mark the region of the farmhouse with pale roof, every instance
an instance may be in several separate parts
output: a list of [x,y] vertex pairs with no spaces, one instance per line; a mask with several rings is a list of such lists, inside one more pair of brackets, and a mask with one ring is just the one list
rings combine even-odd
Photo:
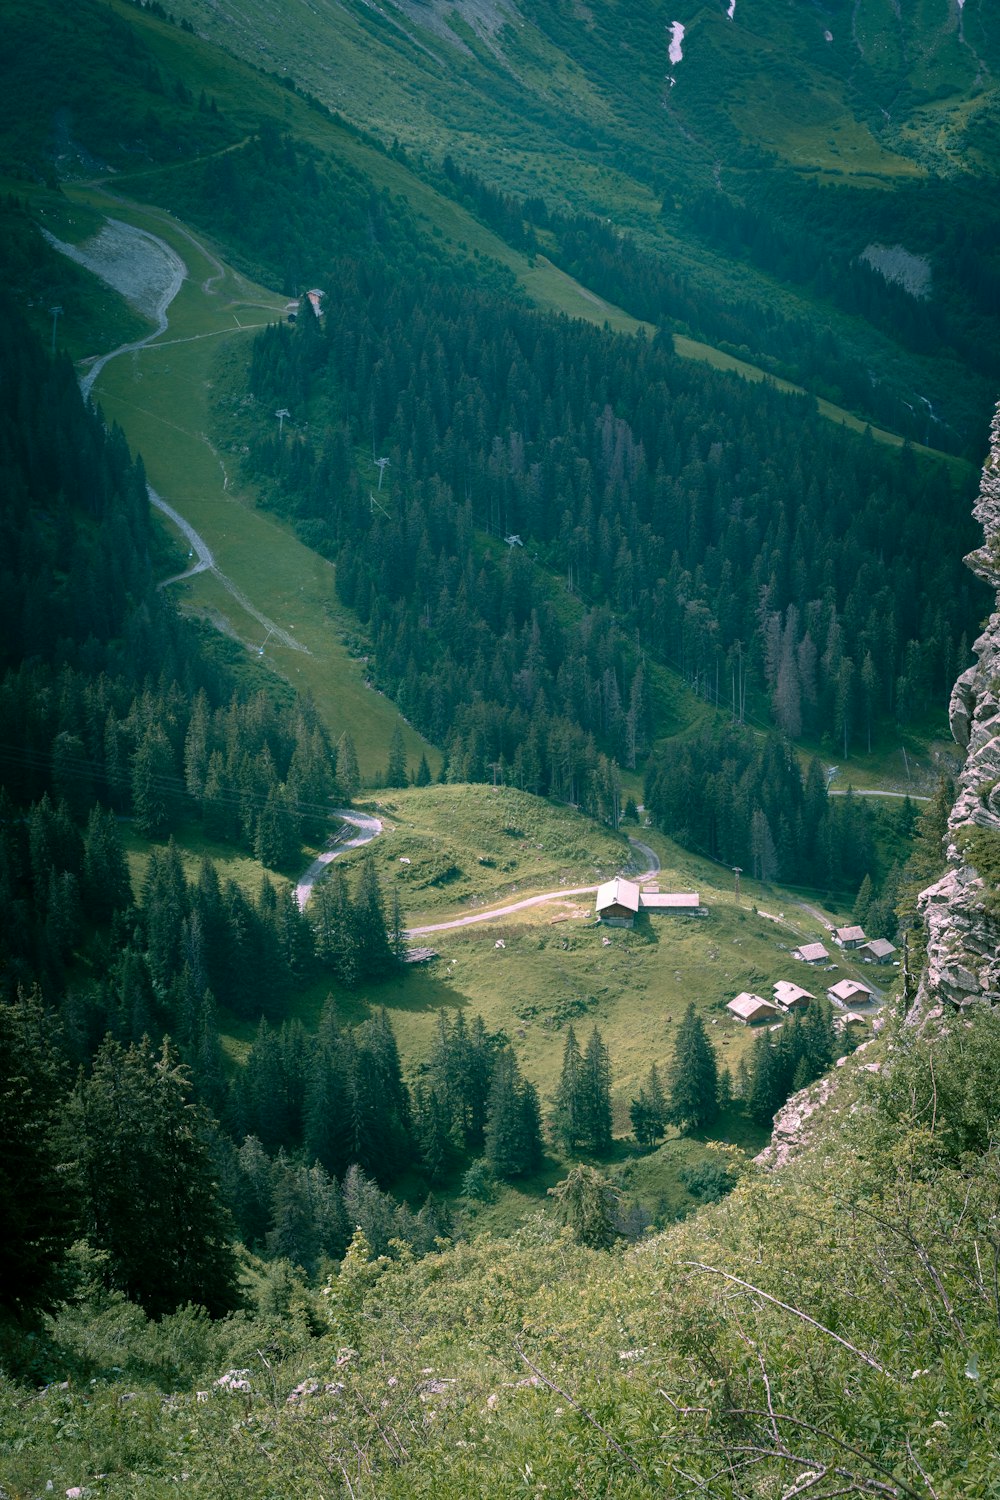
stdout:
[[829,961],[830,956],[828,951],[822,943],[817,942],[803,945],[793,951],[792,956],[801,961],[808,963],[823,963]]
[[846,950],[858,948],[867,941],[863,928],[859,924],[835,929],[833,933],[834,941],[840,946]]
[[640,910],[663,913],[680,912],[699,914],[703,913],[699,893],[664,893],[642,890],[638,883],[622,877],[617,877],[599,886],[596,899],[596,915],[601,922],[610,926],[632,927],[636,916]]
[[853,979],[845,979],[827,989],[827,993],[832,1002],[842,1006],[854,1003],[864,1003],[873,998],[874,992],[870,987],[861,981]]
[[617,877],[599,886],[596,899],[596,912],[600,921],[610,926],[631,927],[639,908],[639,899],[640,893],[638,884],[621,877]]
[[743,992],[728,1003],[727,1009],[734,1017],[745,1025],[751,1025],[770,1020],[780,1015],[778,1007],[770,1001],[754,993]]
[[667,912],[676,911],[698,912],[700,908],[700,898],[698,893],[670,893],[650,892],[643,890],[640,894],[640,906],[642,910]]
[[786,1010],[799,1009],[806,1009],[816,997],[800,986],[790,981],[777,981],[773,987],[774,1002]]
[[884,964],[891,962],[893,956],[897,950],[896,946],[886,939],[879,938],[868,941],[859,950],[859,956],[863,961]]

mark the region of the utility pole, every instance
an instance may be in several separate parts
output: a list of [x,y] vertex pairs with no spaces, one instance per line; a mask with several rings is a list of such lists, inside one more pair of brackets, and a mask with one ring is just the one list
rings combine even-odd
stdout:
[[379,471],[378,491],[381,492],[385,468],[390,464],[390,460],[386,457],[382,457],[375,460],[375,464]]
[[493,773],[493,786],[495,790],[498,785],[498,778],[502,767],[500,761],[494,761],[489,763],[491,769]]
[[732,866],[734,877],[734,887],[736,904],[740,904],[740,876],[742,872],[742,867]]
[[275,412],[275,416],[279,419],[279,440],[281,440],[283,433],[283,425],[284,419],[289,418],[291,414],[289,410],[283,407]]
[[53,319],[51,349],[53,359],[56,351],[56,336],[57,324],[59,316],[63,314],[64,308],[60,305],[54,305],[49,309]]

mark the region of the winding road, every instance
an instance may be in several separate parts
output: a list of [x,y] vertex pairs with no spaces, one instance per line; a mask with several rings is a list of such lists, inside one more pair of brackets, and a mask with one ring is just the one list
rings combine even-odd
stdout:
[[[156,327],[142,339],[126,342],[107,353],[84,362],[89,366],[79,382],[84,401],[89,400],[95,381],[110,361],[124,354],[137,353],[161,337],[169,327],[169,309],[188,276],[188,266],[170,245],[150,232],[116,219],[108,219],[105,229],[80,248],[47,235],[50,245],[86,268],[127,297],[139,285],[142,289],[141,307],[154,318]],[[219,568],[207,542],[175,508],[147,483],[149,503],[167,517],[184,536],[197,560],[190,567],[160,582],[160,588],[189,579],[202,572],[211,572],[244,611],[261,625],[269,637],[292,651],[310,654],[307,647],[258,609],[233,580]],[[174,226],[217,271],[201,287],[209,294],[226,269],[186,228]]]
[[[379,818],[350,809],[336,809],[332,814],[358,830],[353,837],[347,837],[343,828],[331,841],[330,847],[309,865],[295,888],[295,895],[300,911],[305,910],[315,885],[326,872],[331,862],[345,852],[369,843],[384,830]],[[492,921],[535,906],[578,896],[595,894],[599,887],[596,883],[579,887],[564,887],[445,921],[406,929],[405,936],[411,938]],[[659,858],[651,847],[636,839],[629,838],[630,847],[646,861],[646,869],[638,878],[641,883],[656,874],[661,868]]]
[[355,836],[349,838],[345,829],[341,829],[334,837],[329,848],[310,864],[296,885],[295,896],[300,911],[304,911],[316,883],[326,872],[331,862],[345,852],[371,842],[383,829],[383,823],[376,817],[350,809],[335,809],[332,814],[357,830]]

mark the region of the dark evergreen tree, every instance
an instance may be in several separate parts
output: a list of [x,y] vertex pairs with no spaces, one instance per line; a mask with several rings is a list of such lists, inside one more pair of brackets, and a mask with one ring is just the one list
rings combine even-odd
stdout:
[[209,1117],[193,1099],[190,1080],[167,1041],[157,1053],[148,1041],[126,1049],[109,1038],[98,1053],[90,1079],[80,1079],[72,1102],[71,1121],[78,1144],[85,1187],[87,1236],[96,1249],[106,1252],[109,1281],[158,1317],[190,1301],[204,1306],[215,1316],[232,1310],[240,1303],[236,1262],[229,1241],[229,1223],[220,1205],[209,1145]]
[[64,1288],[64,1253],[81,1229],[81,1206],[73,1174],[68,1169],[79,1143],[61,1129],[66,1085],[64,1067],[56,1042],[52,1018],[46,1015],[37,994],[20,996],[13,1004],[0,1004],[0,1219],[5,1227],[0,1238],[0,1306],[21,1315],[52,1307]]
[[571,1228],[578,1243],[593,1249],[608,1249],[617,1236],[617,1214],[620,1192],[592,1166],[576,1165],[564,1180],[547,1191],[555,1198],[562,1221]]
[[586,1127],[586,1105],[584,1095],[583,1062],[573,1027],[569,1026],[567,1030],[559,1083],[554,1099],[550,1124],[553,1136],[563,1150],[569,1153],[577,1151],[584,1144]]
[[666,1087],[668,1103],[668,1120],[684,1131],[704,1129],[713,1123],[718,1113],[718,1073],[716,1057],[703,1019],[691,1002],[676,1032],[674,1053],[668,1072]]
[[662,1138],[666,1130],[668,1109],[667,1102],[656,1065],[652,1064],[646,1081],[639,1092],[638,1098],[632,1100],[630,1106],[630,1117],[635,1138],[639,1145],[647,1147],[654,1145]]
[[407,785],[407,762],[405,745],[401,729],[397,725],[394,729],[390,742],[389,755],[384,784],[388,787],[402,787]]
[[598,1029],[595,1024],[582,1059],[581,1074],[583,1111],[582,1130],[584,1148],[595,1155],[603,1155],[610,1151],[612,1143],[611,1070],[609,1056]]
[[542,1154],[540,1110],[535,1088],[523,1078],[512,1050],[508,1047],[498,1052],[494,1059],[485,1130],[485,1161],[495,1176],[508,1180],[531,1174],[539,1168]]

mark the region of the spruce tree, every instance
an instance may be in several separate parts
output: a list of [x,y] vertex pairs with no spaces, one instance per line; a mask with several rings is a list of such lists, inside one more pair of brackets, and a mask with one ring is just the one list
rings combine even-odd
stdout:
[[584,1139],[585,1111],[583,1102],[582,1059],[573,1027],[569,1026],[567,1030],[559,1083],[554,1099],[550,1125],[554,1138],[566,1152],[571,1153],[579,1149]]
[[605,1249],[610,1247],[617,1235],[616,1221],[620,1194],[606,1178],[593,1167],[581,1164],[574,1167],[563,1181],[547,1191],[555,1199],[563,1222],[571,1228],[578,1243],[593,1249]]
[[718,1074],[716,1057],[702,1018],[691,1002],[677,1031],[674,1054],[667,1078],[668,1120],[683,1131],[700,1130],[712,1124],[718,1113]]
[[51,1018],[46,1016],[38,994],[30,994],[10,1005],[0,1004],[0,1223],[0,1305],[19,1314],[53,1306],[62,1289],[63,1256],[80,1229],[80,1205],[72,1174],[66,1171],[70,1154],[78,1148],[72,1132],[65,1134],[59,1128],[64,1111],[65,1083],[63,1065],[56,1048]]
[[384,784],[388,787],[405,787],[407,783],[407,760],[404,739],[398,723],[393,732],[390,742],[389,755]]
[[485,1137],[485,1160],[495,1176],[508,1180],[530,1174],[537,1169],[541,1159],[540,1115],[536,1091],[523,1078],[513,1053],[509,1047],[499,1052],[494,1060],[493,1073],[489,1096]]
[[355,747],[351,736],[345,733],[338,744],[336,780],[341,792],[348,802],[352,801],[361,785],[361,779]]
[[210,1154],[209,1116],[193,1099],[190,1079],[167,1040],[157,1053],[147,1040],[126,1050],[109,1037],[98,1054],[90,1078],[79,1080],[70,1117],[80,1152],[86,1195],[87,1237],[95,1248],[106,1252],[109,1281],[157,1318],[190,1301],[204,1306],[214,1315],[224,1314],[239,1305],[237,1266],[229,1241],[228,1221],[221,1207]]
[[630,1106],[630,1117],[636,1141],[642,1146],[652,1146],[663,1137],[667,1122],[667,1102],[656,1065],[652,1064],[646,1081],[640,1091],[637,1099],[632,1100]]
[[394,964],[394,956],[386,921],[383,897],[374,861],[369,851],[361,860],[361,872],[355,904],[355,926],[358,972],[361,977],[380,977],[390,971]]
[[605,1155],[612,1147],[611,1073],[609,1056],[598,1029],[595,1024],[583,1056],[581,1087],[583,1113],[582,1142],[586,1149],[596,1155]]

